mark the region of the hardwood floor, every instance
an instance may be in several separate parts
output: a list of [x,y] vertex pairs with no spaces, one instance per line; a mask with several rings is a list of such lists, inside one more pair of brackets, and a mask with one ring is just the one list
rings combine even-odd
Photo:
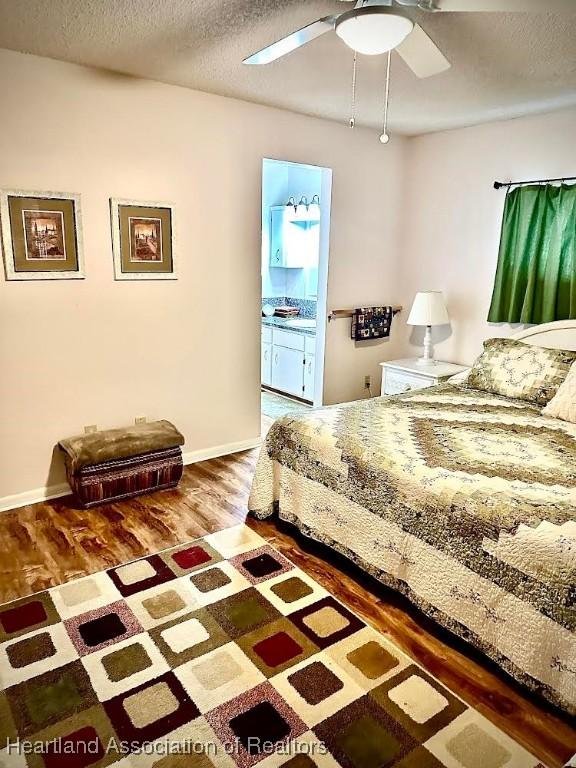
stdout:
[[[37,504],[0,514],[0,603],[80,577],[241,522],[246,519],[248,493],[258,451],[250,451],[187,466],[179,488],[85,511],[74,508],[69,497]],[[550,768],[560,768],[576,751],[576,731],[565,717],[543,703],[537,702],[487,660],[422,615],[402,597],[382,587],[350,565],[287,529],[269,521],[258,521],[248,518],[247,523],[296,564],[377,629],[382,632],[457,694],[531,751]]]

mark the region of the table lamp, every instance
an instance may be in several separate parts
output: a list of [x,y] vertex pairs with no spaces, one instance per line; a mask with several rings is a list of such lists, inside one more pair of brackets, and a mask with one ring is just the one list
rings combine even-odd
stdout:
[[421,365],[434,365],[435,361],[433,357],[431,334],[431,326],[444,325],[449,323],[449,319],[446,307],[441,292],[437,291],[424,291],[416,294],[407,322],[408,325],[419,326],[426,326],[424,342],[424,355],[416,361]]

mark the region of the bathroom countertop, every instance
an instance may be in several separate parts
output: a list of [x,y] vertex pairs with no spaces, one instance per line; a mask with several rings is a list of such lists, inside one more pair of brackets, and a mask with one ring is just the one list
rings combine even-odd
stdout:
[[299,327],[290,325],[289,322],[290,318],[284,318],[276,316],[266,317],[262,316],[261,320],[263,326],[277,327],[292,332],[304,334],[310,336],[316,336],[316,327],[312,328]]

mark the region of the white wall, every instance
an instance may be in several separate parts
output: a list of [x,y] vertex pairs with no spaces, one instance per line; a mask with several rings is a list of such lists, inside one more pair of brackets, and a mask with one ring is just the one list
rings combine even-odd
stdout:
[[[259,435],[259,371],[261,182],[262,158],[271,157],[333,168],[334,173],[328,307],[335,308],[398,300],[396,275],[404,141],[398,138],[383,150],[374,131],[366,131],[229,99],[0,50],[0,102],[3,108],[0,135],[0,188],[78,192],[82,195],[86,281],[0,282],[0,499],[63,481],[62,463],[53,453],[57,439],[80,432],[87,423],[105,428],[131,423],[135,416],[171,419],[185,434],[187,452],[253,440]],[[179,279],[175,281],[113,281],[108,197],[169,201],[175,204],[178,230]],[[349,338],[349,321],[339,320],[327,329],[325,402],[361,397],[364,373],[378,374],[378,363],[392,349],[389,343],[355,349]]]
[[[471,363],[481,351],[482,341],[488,337],[509,335],[515,328],[507,324],[489,324],[486,320],[490,303],[497,260],[501,220],[506,190],[493,190],[493,181],[522,180],[576,176],[576,156],[574,150],[576,131],[576,109],[512,120],[418,137],[409,140],[406,155],[402,256],[400,278],[402,302],[408,309],[417,290],[443,290],[452,321],[451,328],[433,329],[436,357],[449,361]],[[421,354],[422,328],[412,331],[402,322],[397,329],[402,335],[402,350],[407,354]]]

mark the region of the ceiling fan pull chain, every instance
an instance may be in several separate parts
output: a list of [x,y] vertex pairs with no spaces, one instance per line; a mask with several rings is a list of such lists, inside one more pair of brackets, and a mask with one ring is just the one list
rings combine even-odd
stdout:
[[357,64],[357,52],[354,52],[353,65],[352,87],[351,108],[351,117],[349,122],[350,128],[355,128],[356,98],[356,86]]
[[391,51],[388,51],[387,57],[386,76],[385,91],[384,110],[382,132],[380,136],[380,143],[386,144],[389,142],[390,138],[387,132],[388,115],[389,95],[391,60]]

